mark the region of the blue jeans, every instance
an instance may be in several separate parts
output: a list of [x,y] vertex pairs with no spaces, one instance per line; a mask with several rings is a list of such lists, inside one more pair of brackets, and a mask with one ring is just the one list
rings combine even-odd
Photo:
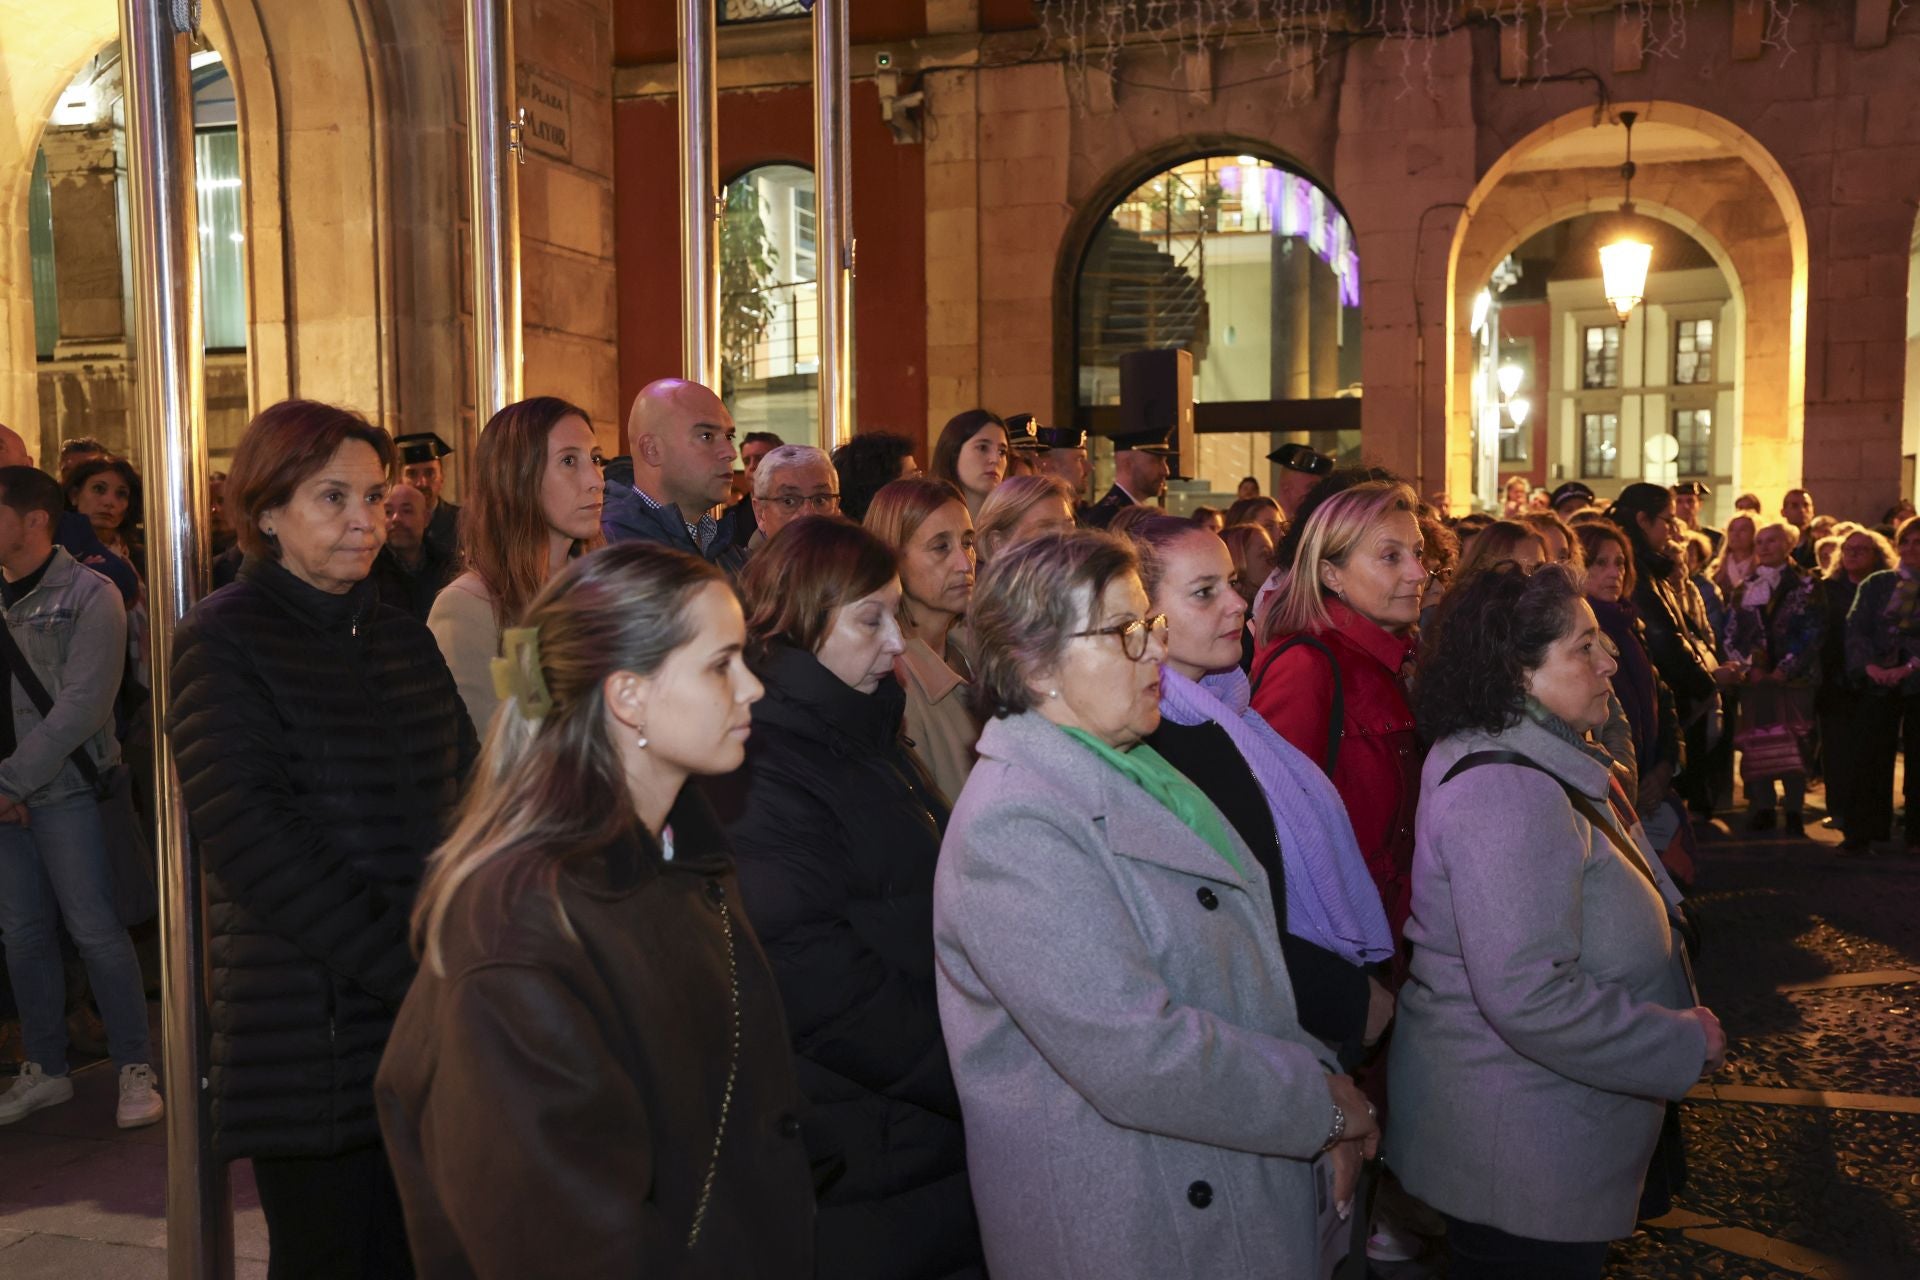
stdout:
[[114,909],[111,871],[95,798],[89,791],[66,799],[30,807],[31,825],[0,824],[0,941],[4,942],[9,976],[22,1023],[25,1056],[53,1077],[68,1073],[64,978],[56,925],[62,918],[85,964],[108,1036],[109,1048],[116,1067],[151,1063],[145,993],[135,950]]

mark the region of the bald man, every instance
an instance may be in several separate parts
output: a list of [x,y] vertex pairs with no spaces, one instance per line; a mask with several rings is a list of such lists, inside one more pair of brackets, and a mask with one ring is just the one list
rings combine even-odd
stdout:
[[[69,511],[63,514],[55,530],[54,543],[66,550],[78,562],[104,575],[118,588],[126,606],[131,607],[138,599],[139,579],[133,566],[126,560],[110,551],[99,539],[89,519],[77,512]],[[0,467],[34,466],[34,459],[23,438],[5,424],[0,424]]]
[[732,512],[717,517],[715,511],[730,495],[733,473],[735,424],[717,394],[700,384],[678,379],[661,379],[645,386],[635,399],[627,421],[633,484],[623,483],[613,475],[608,476],[602,528],[608,542],[642,539],[700,555],[733,574],[745,566],[744,550],[735,545]]
[[402,610],[425,622],[438,593],[455,575],[455,562],[429,534],[430,519],[428,498],[419,487],[402,482],[388,488],[385,504],[388,521],[388,538],[372,565],[371,575],[376,581],[380,601]]

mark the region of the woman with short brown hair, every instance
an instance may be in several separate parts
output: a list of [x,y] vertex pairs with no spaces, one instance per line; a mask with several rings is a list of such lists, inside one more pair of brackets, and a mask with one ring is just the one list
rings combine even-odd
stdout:
[[979,1243],[968,1186],[962,1127],[932,987],[932,885],[947,806],[913,758],[902,735],[907,701],[893,672],[903,644],[899,620],[901,589],[891,549],[870,531],[835,518],[817,517],[792,524],[758,553],[739,582],[748,618],[750,664],[767,691],[753,709],[753,729],[743,768],[711,789],[734,847],[745,907],[765,948],[787,1009],[798,1077],[814,1109],[806,1131],[821,1158],[837,1157],[845,1171],[822,1192],[816,1228],[816,1274],[823,1276],[978,1277]]
[[386,535],[384,503],[393,448],[386,434],[345,409],[293,400],[264,409],[242,435],[226,491],[246,558],[235,582],[205,597],[182,621],[172,654],[170,729],[192,834],[206,863],[211,999],[222,1012],[211,1038],[213,1149],[220,1160],[250,1158],[268,1226],[274,1276],[390,1276],[411,1273],[399,1202],[379,1137],[371,1086],[396,1013],[414,975],[406,922],[427,856],[441,837],[477,748],[472,728],[431,634],[409,614],[379,603],[369,571]]

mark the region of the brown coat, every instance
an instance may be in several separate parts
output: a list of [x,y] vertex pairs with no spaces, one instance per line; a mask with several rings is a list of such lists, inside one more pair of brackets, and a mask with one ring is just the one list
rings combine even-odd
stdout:
[[[676,858],[664,863],[650,842],[618,846],[559,880],[558,899],[578,940],[566,936],[550,893],[489,866],[458,891],[446,920],[444,977],[424,965],[402,1009],[376,1084],[382,1129],[403,1200],[413,1255],[421,1277],[810,1277],[812,1269],[813,1189],[797,1116],[801,1106],[777,991],[743,911],[723,837],[703,801],[687,794],[672,813]],[[729,921],[738,988],[738,1070],[698,1244],[687,1242],[713,1154],[734,1026],[729,977]]]

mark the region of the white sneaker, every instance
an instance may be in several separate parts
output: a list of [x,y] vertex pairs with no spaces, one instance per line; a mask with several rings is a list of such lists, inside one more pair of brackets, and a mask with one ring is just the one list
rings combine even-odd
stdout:
[[121,1069],[119,1081],[119,1099],[116,1116],[118,1127],[122,1129],[136,1128],[152,1124],[161,1119],[164,1113],[163,1100],[155,1089],[155,1078],[151,1067],[146,1064],[134,1064]]
[[67,1076],[47,1076],[36,1062],[23,1062],[17,1079],[8,1091],[0,1097],[0,1125],[13,1123],[35,1111],[67,1102],[73,1097],[73,1085]]

